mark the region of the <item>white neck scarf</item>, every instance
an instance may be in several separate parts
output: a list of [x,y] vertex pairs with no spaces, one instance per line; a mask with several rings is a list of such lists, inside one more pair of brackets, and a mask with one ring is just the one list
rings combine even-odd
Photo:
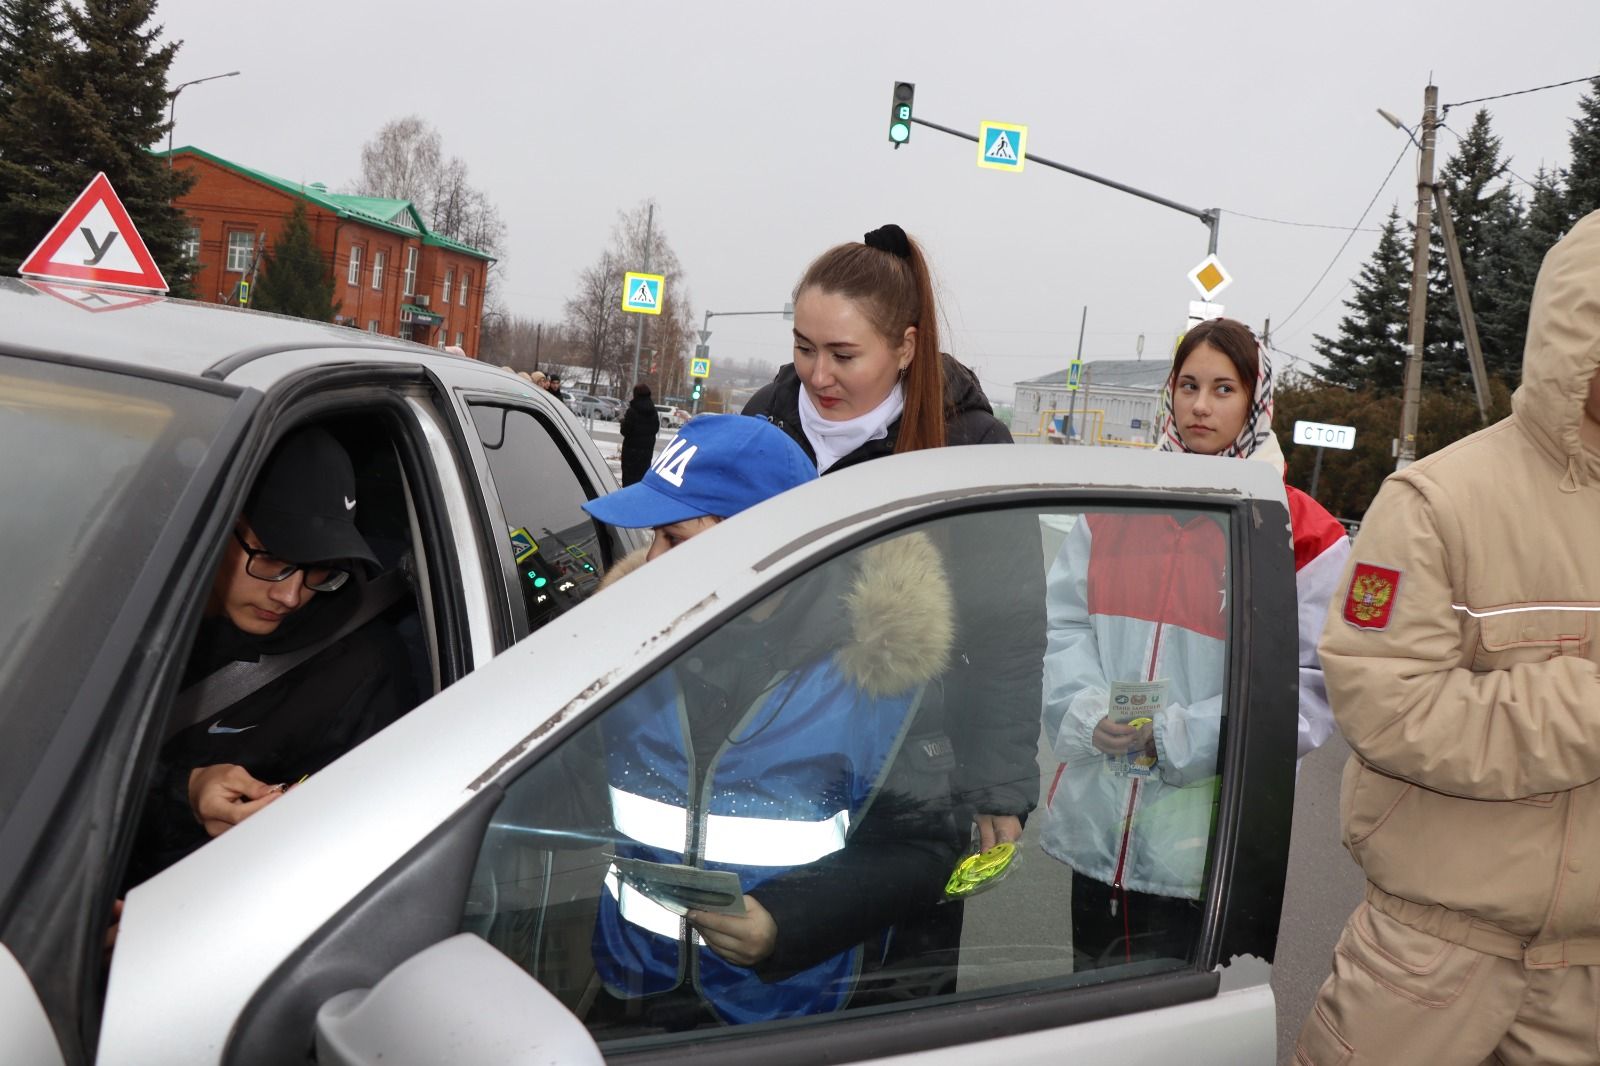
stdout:
[[867,413],[845,421],[827,420],[816,407],[804,385],[800,386],[799,413],[803,430],[816,455],[819,474],[824,473],[838,461],[869,441],[886,437],[889,425],[902,414],[904,404],[902,384],[898,380],[888,395],[879,405]]

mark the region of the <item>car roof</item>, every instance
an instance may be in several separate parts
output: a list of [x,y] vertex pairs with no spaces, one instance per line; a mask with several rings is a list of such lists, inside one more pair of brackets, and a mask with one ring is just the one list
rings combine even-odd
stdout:
[[294,349],[341,347],[395,350],[414,357],[456,361],[463,358],[397,338],[384,337],[352,328],[233,307],[88,286],[0,277],[0,344],[10,351],[71,360],[91,360],[174,374],[221,378],[220,364],[235,366],[257,354]]

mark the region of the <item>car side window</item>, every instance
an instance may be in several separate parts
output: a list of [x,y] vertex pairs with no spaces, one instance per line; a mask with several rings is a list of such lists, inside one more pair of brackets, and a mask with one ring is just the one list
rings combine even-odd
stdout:
[[902,1009],[1194,971],[1201,941],[1230,681],[1226,667],[1233,622],[1228,514],[1146,506],[1086,510],[1009,508],[941,517],[855,547],[795,577],[649,674],[509,784],[480,849],[462,921],[541,981],[587,1025],[604,1051],[695,1039],[731,1040],[786,1019],[820,1024],[862,1008]]
[[598,585],[605,563],[600,547],[600,529],[581,507],[590,497],[549,427],[527,409],[476,403],[470,408],[485,451],[507,525],[499,545],[514,560],[527,628],[531,632],[588,597]]

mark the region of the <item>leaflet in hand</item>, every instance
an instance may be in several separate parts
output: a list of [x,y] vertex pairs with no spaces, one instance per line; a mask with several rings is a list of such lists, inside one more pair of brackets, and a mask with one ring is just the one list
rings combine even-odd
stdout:
[[731,871],[708,870],[681,864],[660,863],[647,860],[611,856],[611,862],[624,882],[673,913],[681,915],[690,910],[742,915],[746,913],[743,890],[738,875]]
[[[1110,686],[1108,716],[1115,723],[1137,727],[1148,724],[1165,709],[1169,682],[1165,679],[1139,682],[1112,682]],[[1149,777],[1154,773],[1156,757],[1141,747],[1123,755],[1105,755],[1105,770],[1115,776],[1132,777]]]

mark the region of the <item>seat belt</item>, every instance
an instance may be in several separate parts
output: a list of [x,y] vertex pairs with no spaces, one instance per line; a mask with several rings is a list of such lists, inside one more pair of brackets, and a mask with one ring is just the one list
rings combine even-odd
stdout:
[[328,638],[289,652],[263,656],[256,662],[233,661],[182,690],[176,698],[168,720],[164,741],[239,702],[305,661],[341,640],[372,620],[411,591],[408,574],[401,568],[396,568],[361,586],[362,600],[355,612]]

